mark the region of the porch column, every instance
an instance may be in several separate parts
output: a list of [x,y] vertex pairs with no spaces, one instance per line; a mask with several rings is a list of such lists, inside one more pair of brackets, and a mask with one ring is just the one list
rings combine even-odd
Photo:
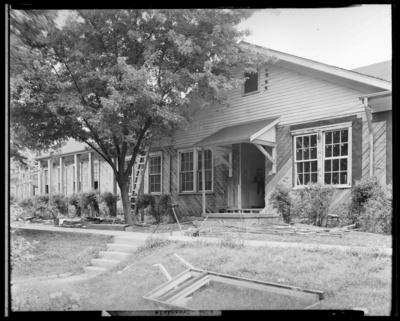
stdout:
[[60,193],[64,195],[65,195],[64,184],[64,161],[63,157],[60,157],[59,161],[60,171],[59,180],[61,181],[57,182],[60,184]]
[[53,162],[52,159],[49,159],[48,162],[48,180],[49,192],[49,196],[53,195],[52,194],[52,166]]
[[80,155],[76,154],[74,156],[74,160],[75,170],[73,174],[74,176],[75,186],[74,193],[77,193],[79,189],[79,180],[78,182],[79,176],[79,165]]
[[92,152],[89,152],[88,155],[88,177],[89,183],[88,181],[89,190],[93,189],[93,165]]
[[39,160],[38,163],[38,195],[42,195],[42,171],[41,160]]
[[206,212],[206,207],[205,190],[205,163],[204,165],[205,155],[204,148],[202,148],[202,200],[203,214],[207,213]]

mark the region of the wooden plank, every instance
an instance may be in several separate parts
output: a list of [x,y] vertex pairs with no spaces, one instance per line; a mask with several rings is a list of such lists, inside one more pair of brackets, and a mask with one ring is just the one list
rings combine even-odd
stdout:
[[274,163],[273,157],[270,155],[269,154],[261,145],[255,144],[254,144],[264,155],[265,156],[273,163]]
[[256,144],[268,146],[273,147],[277,147],[277,143],[273,142],[270,142],[258,139],[254,139],[250,141],[252,142],[250,143]]

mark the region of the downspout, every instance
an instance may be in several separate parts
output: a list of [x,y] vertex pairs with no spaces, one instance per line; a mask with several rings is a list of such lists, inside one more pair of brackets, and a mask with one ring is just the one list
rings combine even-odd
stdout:
[[366,114],[367,118],[368,125],[369,129],[369,137],[370,157],[370,177],[374,176],[373,175],[373,166],[374,162],[373,151],[373,138],[372,119],[371,109],[370,106],[368,104],[368,98],[366,97],[364,97],[363,101]]

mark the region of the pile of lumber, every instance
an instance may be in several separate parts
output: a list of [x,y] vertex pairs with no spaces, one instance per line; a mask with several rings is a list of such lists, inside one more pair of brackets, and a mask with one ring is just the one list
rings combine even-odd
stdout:
[[[204,226],[199,232],[199,236],[220,236],[226,233],[245,233],[277,235],[291,235],[306,236],[310,235],[323,236],[341,236],[350,231],[350,229],[356,227],[353,225],[340,228],[326,228],[302,224],[295,224],[291,225],[283,223],[276,223],[265,225],[250,226],[248,225],[237,223],[238,224],[229,223],[225,222],[220,222]],[[194,228],[185,229],[185,235],[192,235],[195,230]]]

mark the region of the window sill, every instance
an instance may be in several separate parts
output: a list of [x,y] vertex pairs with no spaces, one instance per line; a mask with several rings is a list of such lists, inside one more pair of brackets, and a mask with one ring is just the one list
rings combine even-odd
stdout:
[[250,93],[243,94],[243,97],[248,96],[259,93],[261,91],[257,90],[259,91],[250,92]]
[[[204,193],[200,192],[181,192],[177,194],[180,196],[187,195],[201,195]],[[207,195],[214,194],[214,191],[206,191],[205,194]]]
[[[338,189],[349,189],[353,186],[347,185],[334,185],[331,187]],[[292,190],[300,190],[305,189],[305,186],[295,186],[297,187],[293,187]],[[329,185],[325,185],[323,186],[327,186]]]

